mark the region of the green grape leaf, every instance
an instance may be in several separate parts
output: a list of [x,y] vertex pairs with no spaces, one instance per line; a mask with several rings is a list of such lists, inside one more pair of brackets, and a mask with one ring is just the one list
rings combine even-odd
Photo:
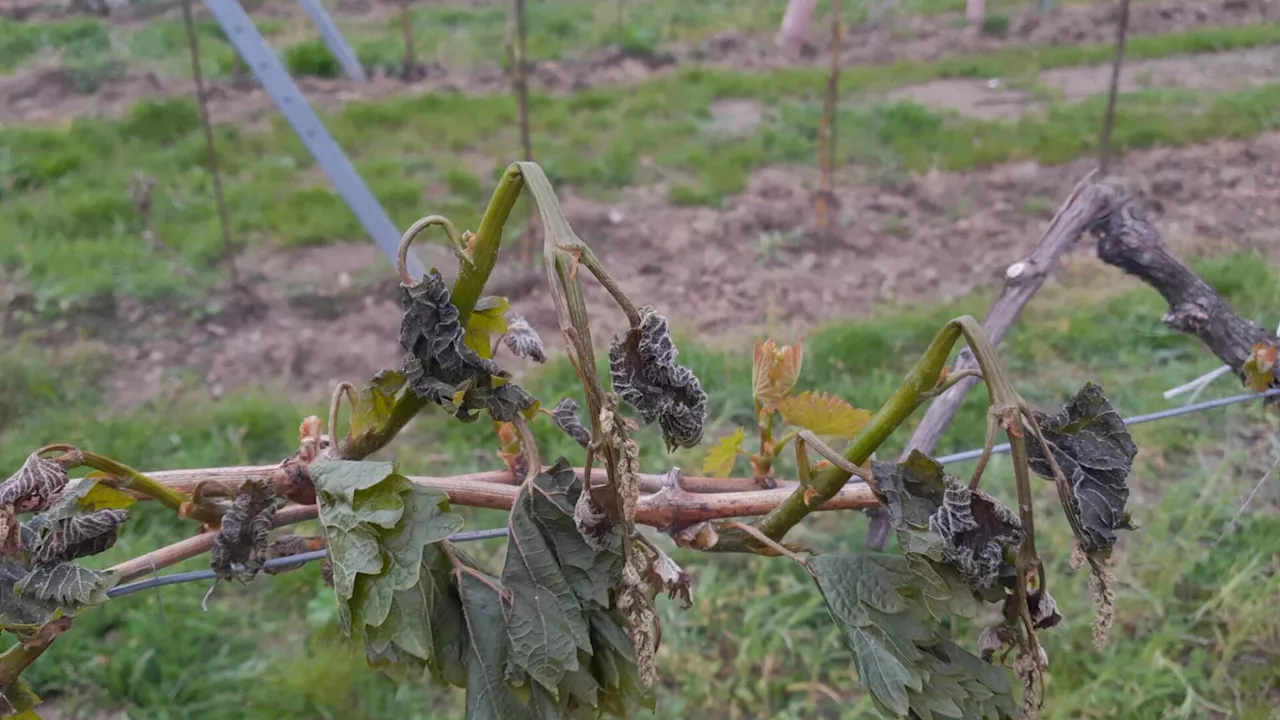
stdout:
[[862,429],[870,419],[870,412],[855,408],[839,397],[818,392],[806,391],[798,395],[787,397],[776,406],[786,422],[794,426],[807,429],[818,435],[825,435],[850,438]]
[[703,462],[702,471],[711,477],[720,478],[725,478],[729,477],[745,436],[744,430],[740,427],[732,433],[721,438],[710,448]]
[[922,585],[931,585],[936,592],[941,588],[936,579],[919,577],[921,568],[908,558],[875,553],[852,556],[822,555],[811,558],[807,564],[833,618],[842,631],[853,654],[858,676],[881,711],[894,716],[932,718],[935,713],[951,717],[1004,719],[1015,717],[1011,689],[1006,675],[947,639],[939,627],[926,624],[931,616],[919,598]]
[[80,480],[62,494],[47,510],[40,514],[43,523],[47,524],[66,519],[78,514],[94,512],[105,509],[126,509],[137,501],[131,494],[113,487],[89,476]]
[[773,412],[782,401],[789,397],[798,379],[802,364],[803,354],[803,343],[799,341],[792,345],[778,346],[774,340],[770,339],[756,345],[753,354],[752,379],[753,398],[760,404],[762,413],[768,414]]
[[[1137,449],[1122,419],[1105,397],[1101,388],[1093,383],[1088,383],[1053,416],[1040,413],[1033,414],[1054,459],[1066,478],[1070,491],[1070,499],[1083,527],[1083,551],[1108,556],[1117,539],[1116,530],[1135,528],[1126,507],[1129,494],[1127,480]],[[1027,443],[1029,467],[1043,478],[1052,480],[1054,475],[1040,443],[1028,434]]]
[[564,459],[524,486],[509,517],[510,540],[501,580],[509,603],[505,613],[512,650],[510,670],[517,677],[524,672],[553,693],[567,675],[579,669],[578,652],[591,650],[585,603],[608,601],[608,583],[620,576],[621,555],[610,550],[596,551],[585,542],[573,521],[573,506],[568,495],[581,493],[581,483]]
[[396,397],[406,382],[404,374],[398,371],[384,370],[376,374],[369,383],[358,391],[356,404],[351,421],[351,431],[354,436],[360,436],[372,429],[383,425],[389,417]]

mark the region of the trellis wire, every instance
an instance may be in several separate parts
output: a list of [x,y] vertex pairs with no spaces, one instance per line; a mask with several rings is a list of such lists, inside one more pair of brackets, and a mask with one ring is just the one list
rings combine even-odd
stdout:
[[[1257,393],[1246,393],[1131,417],[1123,420],[1126,426],[1142,424],[1213,409],[1252,400],[1280,396],[1280,388]],[[211,570],[199,570],[149,578],[111,589],[106,593],[110,599],[153,588],[182,583],[214,579],[216,574]],[[325,549],[265,561],[265,568],[284,567],[301,564],[327,557]],[[502,537],[508,534],[507,527],[497,529],[457,533],[447,539],[452,542],[463,542]],[[935,458],[938,463],[946,464],[977,459],[982,453],[981,448]],[[1011,448],[1007,443],[992,447],[992,454],[1004,454]]]

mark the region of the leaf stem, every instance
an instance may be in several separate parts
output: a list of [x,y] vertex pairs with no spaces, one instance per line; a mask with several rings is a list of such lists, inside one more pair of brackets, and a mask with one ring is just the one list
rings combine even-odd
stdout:
[[184,508],[188,500],[187,496],[115,460],[91,452],[80,450],[81,464],[108,474],[112,477],[111,485],[120,489],[130,490],[146,496],[160,503],[177,514],[184,515],[205,523],[218,523],[222,514],[216,506],[203,504],[191,506],[190,512]]
[[[939,332],[920,359],[886,403],[879,409],[845,452],[843,457],[855,466],[861,466],[901,423],[927,399],[927,394],[936,386],[939,374],[945,366],[952,348],[963,332],[953,320]],[[833,465],[820,472],[813,481],[811,493],[800,487],[756,524],[757,529],[777,542],[816,507],[820,507],[846,484],[852,474]]]

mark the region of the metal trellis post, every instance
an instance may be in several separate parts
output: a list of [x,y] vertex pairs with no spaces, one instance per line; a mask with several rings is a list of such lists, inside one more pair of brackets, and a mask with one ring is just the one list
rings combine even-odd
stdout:
[[319,0],[298,0],[303,8],[311,18],[319,31],[323,40],[336,59],[340,62],[348,79],[359,82],[367,82],[368,78],[359,60],[322,4]]
[[[394,264],[401,234],[303,96],[296,85],[237,0],[203,0],[205,5],[254,75],[265,89],[310,153],[314,157],[365,230]],[[410,254],[408,271],[415,277],[420,277],[425,271],[420,262]]]

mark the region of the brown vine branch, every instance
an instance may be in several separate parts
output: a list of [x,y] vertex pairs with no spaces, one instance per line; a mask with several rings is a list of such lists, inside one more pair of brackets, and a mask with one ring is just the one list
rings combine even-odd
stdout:
[[[786,483],[775,489],[717,493],[659,492],[639,498],[635,519],[637,523],[663,529],[683,526],[707,520],[765,515],[795,491],[798,483]],[[479,482],[454,478],[408,477],[414,483],[443,490],[453,505],[510,511],[521,492],[517,486],[496,482]],[[111,567],[125,582],[207,552],[212,548],[217,533],[210,532],[194,536]],[[866,508],[876,502],[871,489],[866,484],[848,484],[817,509],[822,511]],[[273,526],[278,527],[317,518],[317,508],[313,505],[292,505],[277,511]],[[597,475],[603,481],[606,475],[601,469]]]
[[[1122,196],[1112,189],[1106,212],[1089,228],[1098,240],[1097,255],[1102,261],[1138,278],[1161,294],[1168,303],[1169,309],[1161,319],[1172,329],[1195,336],[1239,377],[1243,377],[1244,367],[1254,353],[1255,346],[1280,348],[1280,341],[1256,323],[1240,317],[1202,278],[1169,252],[1160,234],[1147,218],[1145,210],[1135,198]],[[1280,387],[1276,371],[1272,370],[1271,387]]]

